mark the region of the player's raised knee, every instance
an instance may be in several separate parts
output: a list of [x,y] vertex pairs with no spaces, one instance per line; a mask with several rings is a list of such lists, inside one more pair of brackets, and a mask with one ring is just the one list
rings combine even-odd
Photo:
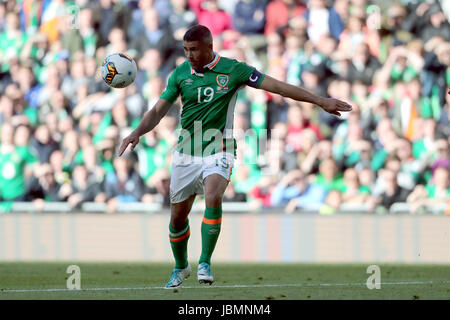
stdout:
[[222,201],[222,198],[223,194],[218,190],[211,190],[205,194],[205,201],[206,207],[213,208],[215,208],[221,205]]

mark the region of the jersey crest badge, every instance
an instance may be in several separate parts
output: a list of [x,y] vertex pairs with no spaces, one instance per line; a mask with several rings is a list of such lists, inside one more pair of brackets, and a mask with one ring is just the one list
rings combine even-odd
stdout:
[[218,89],[221,90],[228,90],[228,87],[226,87],[229,81],[229,77],[228,75],[220,74],[221,75],[217,75],[216,80],[218,85],[219,85]]

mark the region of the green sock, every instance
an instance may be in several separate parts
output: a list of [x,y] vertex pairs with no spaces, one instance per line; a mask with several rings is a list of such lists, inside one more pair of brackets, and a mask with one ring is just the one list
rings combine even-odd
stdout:
[[221,227],[222,215],[222,207],[220,206],[217,208],[206,208],[201,228],[202,246],[202,250],[200,259],[199,263],[205,262],[210,264],[211,257],[215,247],[220,231]]
[[169,230],[170,232],[169,237],[172,250],[175,261],[175,268],[186,268],[188,263],[187,254],[187,248],[188,240],[190,235],[189,220],[187,220],[185,224],[181,229],[177,230],[171,225],[169,225]]

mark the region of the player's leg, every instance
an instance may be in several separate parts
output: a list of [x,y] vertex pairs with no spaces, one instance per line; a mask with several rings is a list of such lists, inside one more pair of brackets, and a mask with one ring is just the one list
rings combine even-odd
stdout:
[[192,207],[196,195],[194,194],[185,200],[177,203],[171,203],[171,217],[169,227],[169,237],[172,251],[175,261],[175,266],[169,281],[164,288],[175,288],[180,286],[184,280],[190,276],[191,269],[188,262],[187,246],[190,234],[190,231],[188,215]]
[[[191,209],[197,193],[198,186],[202,186],[202,164],[197,163],[180,161],[180,155],[174,152],[174,159],[172,165],[172,170],[170,186],[171,217],[169,227],[169,237],[172,251],[175,261],[175,266],[170,279],[165,287],[170,288],[179,287],[182,283],[190,274],[190,267],[188,261],[187,248],[190,232],[188,216]],[[200,190],[203,192],[203,188]]]
[[220,233],[222,217],[222,201],[223,195],[228,184],[228,180],[223,175],[215,173],[208,176],[204,179],[205,201],[206,207],[201,227],[202,245],[201,255],[199,260],[198,279],[200,283],[212,283],[214,279],[210,270],[211,257],[217,242]]
[[194,194],[187,199],[181,202],[171,204],[171,216],[169,228],[170,233],[169,234],[170,242],[172,250],[175,260],[175,268],[179,268],[182,269],[187,267],[188,262],[187,255],[187,245],[190,233],[189,222],[188,215],[192,207],[196,195]]

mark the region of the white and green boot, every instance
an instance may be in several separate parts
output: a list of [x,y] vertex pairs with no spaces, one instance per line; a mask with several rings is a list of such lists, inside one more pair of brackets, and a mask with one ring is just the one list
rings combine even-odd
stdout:
[[189,277],[191,272],[191,268],[189,264],[188,264],[186,268],[183,269],[175,268],[172,273],[170,279],[164,288],[167,289],[171,289],[181,287],[183,281]]
[[209,263],[203,262],[200,264],[199,265],[197,275],[199,283],[204,284],[210,284],[210,285],[214,282],[214,278],[211,272]]

